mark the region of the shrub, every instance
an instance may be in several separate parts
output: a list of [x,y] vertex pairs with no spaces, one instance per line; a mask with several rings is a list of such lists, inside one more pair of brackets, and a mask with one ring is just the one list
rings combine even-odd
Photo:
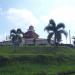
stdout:
[[29,56],[27,56],[23,55],[25,56],[20,56],[12,57],[12,59],[11,60],[15,62],[24,62],[22,63],[26,62],[30,62],[31,61],[31,57]]
[[47,75],[47,73],[43,71],[42,71],[40,72],[39,72],[33,75]]
[[37,63],[44,64],[48,63],[48,57],[44,55],[36,55],[38,56],[34,57],[33,62]]
[[68,75],[75,74],[75,71],[67,71],[59,73],[56,75]]
[[0,66],[6,66],[4,65],[8,64],[9,60],[7,57],[0,56]]

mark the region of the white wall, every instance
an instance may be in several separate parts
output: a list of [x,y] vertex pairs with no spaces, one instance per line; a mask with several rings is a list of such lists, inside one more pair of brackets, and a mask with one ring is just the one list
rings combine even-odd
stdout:
[[[36,39],[36,45],[43,44],[48,44],[47,39]],[[23,40],[23,44],[34,44],[33,39],[23,39],[22,42]]]

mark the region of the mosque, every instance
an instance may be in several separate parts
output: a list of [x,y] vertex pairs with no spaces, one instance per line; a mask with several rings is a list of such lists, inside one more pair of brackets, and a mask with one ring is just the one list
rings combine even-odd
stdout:
[[45,45],[48,44],[47,39],[39,38],[39,36],[35,31],[33,26],[32,25],[28,27],[30,28],[26,31],[28,32],[25,32],[23,37],[22,44],[34,44],[33,40],[35,39],[36,41],[36,45],[40,45],[41,44]]

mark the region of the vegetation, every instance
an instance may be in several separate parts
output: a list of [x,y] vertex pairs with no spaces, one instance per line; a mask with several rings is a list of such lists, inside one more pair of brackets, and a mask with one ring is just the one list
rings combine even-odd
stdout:
[[56,25],[55,21],[54,21],[52,18],[49,22],[48,26],[45,27],[45,30],[48,31],[48,38],[47,36],[49,44],[53,36],[54,38],[54,44],[56,44],[60,43],[62,35],[61,37],[62,32],[67,38],[67,34],[65,30],[64,31],[65,26],[64,23],[60,23]]
[[23,31],[22,33],[21,29],[16,29],[18,30],[12,29],[10,32],[10,38],[14,46],[16,45],[19,46],[22,41]]
[[70,48],[61,46],[57,48],[56,48],[52,46],[28,46],[20,47],[16,48],[16,52],[14,52],[11,46],[2,46],[4,47],[0,47],[0,75],[71,75],[75,74],[74,71],[75,73],[75,48]]

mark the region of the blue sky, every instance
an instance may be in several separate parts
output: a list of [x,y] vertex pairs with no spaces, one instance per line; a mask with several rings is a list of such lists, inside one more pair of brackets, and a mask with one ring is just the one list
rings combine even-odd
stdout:
[[[75,23],[75,0],[0,0],[0,41],[4,40],[7,34],[8,36],[9,34],[11,29],[21,28],[24,32],[26,32],[29,26],[32,25],[35,27],[35,31],[39,34],[40,38],[46,38],[47,36],[47,32],[44,32],[44,28],[48,23],[49,19],[53,18],[54,19],[56,23],[62,22],[65,23],[66,29],[68,33],[69,29],[71,30],[71,35],[72,37],[75,33],[75,25],[74,27]],[[63,39],[65,43],[65,39],[63,35]]]

